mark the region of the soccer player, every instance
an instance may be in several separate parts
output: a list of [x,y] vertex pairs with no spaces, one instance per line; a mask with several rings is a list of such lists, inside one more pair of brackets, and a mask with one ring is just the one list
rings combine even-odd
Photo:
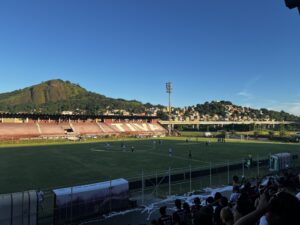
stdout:
[[153,149],[156,149],[156,141],[154,139],[152,143],[153,145]]
[[173,157],[172,156],[173,151],[172,148],[169,148],[168,153],[169,153],[169,157]]
[[190,149],[189,152],[189,156],[188,154],[190,160],[192,157],[192,153]]
[[134,146],[131,146],[131,150],[133,153],[135,149]]

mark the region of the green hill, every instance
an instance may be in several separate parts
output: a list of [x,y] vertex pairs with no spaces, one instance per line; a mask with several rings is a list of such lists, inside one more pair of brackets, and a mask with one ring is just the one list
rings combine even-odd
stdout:
[[12,92],[0,94],[0,111],[5,112],[10,112],[17,113],[15,112],[47,113],[60,113],[63,111],[76,111],[79,113],[85,113],[92,114],[104,112],[108,107],[112,110],[115,109],[123,109],[135,113],[144,111],[144,107],[143,104],[137,101],[128,101],[121,99],[115,99],[91,92],[90,92],[76,84],[74,84],[68,81],[56,80],[50,80],[43,83]]
[[[0,112],[20,113],[24,112],[29,113],[41,113],[58,114],[64,111],[72,111],[78,114],[101,114],[106,112],[107,110],[112,111],[116,114],[122,114],[122,109],[132,114],[145,112],[150,115],[157,110],[157,116],[165,120],[169,119],[167,113],[163,110],[165,107],[161,105],[153,105],[149,103],[144,104],[134,100],[130,101],[122,99],[116,99],[107,97],[103,95],[88,91],[77,84],[57,79],[48,81],[19,90],[7,93],[0,94]],[[299,117],[290,114],[283,111],[279,112],[265,109],[254,109],[235,105],[228,101],[212,101],[187,107],[187,109],[179,108],[173,108],[173,115],[184,115],[184,119],[198,112],[201,116],[205,115],[208,119],[212,119],[217,116],[219,120],[233,119],[260,120],[267,120],[272,119],[276,120],[299,121]]]

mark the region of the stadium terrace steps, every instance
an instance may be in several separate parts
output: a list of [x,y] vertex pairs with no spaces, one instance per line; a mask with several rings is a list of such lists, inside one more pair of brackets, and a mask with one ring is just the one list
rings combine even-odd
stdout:
[[78,123],[74,122],[73,124],[72,122],[72,126],[74,130],[74,132],[78,133],[82,135],[99,135],[103,133],[99,126],[95,123],[97,122],[91,123],[93,122],[84,122]]
[[97,124],[103,133],[108,134],[113,134],[117,132],[118,132],[111,128],[109,124],[108,125],[104,123],[97,123]]
[[41,127],[40,129],[39,123],[35,123],[39,132],[39,134],[42,134]]
[[11,139],[41,137],[51,137],[55,136],[60,137],[65,136],[69,134],[76,135],[94,135],[99,136],[114,135],[118,136],[119,135],[165,135],[166,131],[161,125],[156,123],[136,122],[116,122],[108,123],[92,121],[80,122],[73,121],[72,122],[60,122],[62,123],[54,122],[41,121],[37,123],[0,123],[0,139]]
[[51,135],[64,136],[66,134],[63,126],[69,126],[68,124],[60,123],[39,123],[40,129],[41,129],[41,133],[43,136],[47,135]]
[[40,135],[36,125],[33,123],[0,123],[0,139],[9,139],[13,138],[16,139],[24,137],[36,137]]

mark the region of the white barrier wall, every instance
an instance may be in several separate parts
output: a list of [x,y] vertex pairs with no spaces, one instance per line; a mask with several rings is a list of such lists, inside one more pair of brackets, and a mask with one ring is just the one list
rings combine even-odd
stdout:
[[28,191],[24,192],[14,193],[0,195],[0,224],[3,225],[37,225],[38,205],[37,199],[37,195],[36,191]]
[[92,218],[96,218],[104,214],[112,211],[116,211],[120,210],[125,209],[129,206],[129,185],[127,180],[123,179],[117,179],[115,180],[92,184],[72,187],[53,190],[55,195],[54,210],[54,224],[57,225],[66,224],[70,224],[84,220]]

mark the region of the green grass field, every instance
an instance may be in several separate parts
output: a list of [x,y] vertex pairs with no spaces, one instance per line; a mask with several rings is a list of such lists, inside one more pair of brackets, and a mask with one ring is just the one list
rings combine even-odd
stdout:
[[[269,153],[280,152],[292,152],[300,155],[300,144],[285,144],[279,143],[244,141],[228,141],[225,143],[216,143],[212,138],[210,146],[206,146],[204,139],[194,139],[186,144],[185,138],[164,138],[161,144],[153,145],[153,139],[101,140],[90,140],[85,142],[75,143],[64,141],[41,142],[25,141],[12,144],[8,143],[2,143],[0,147],[0,193],[5,193],[39,188],[48,190],[53,188],[94,182],[98,182],[120,177],[129,178],[141,176],[142,170],[146,174],[153,173],[171,168],[180,168],[187,167],[191,164],[192,168],[208,165],[210,161],[214,164],[230,161],[231,162],[240,160],[252,153],[254,159],[258,155],[262,158],[267,158]],[[171,146],[173,150],[173,157],[168,157],[168,150]],[[123,142],[128,146],[125,152],[122,151],[121,144]],[[192,159],[189,159],[188,155],[189,149],[192,153]],[[111,149],[106,149],[106,143],[110,143]],[[131,152],[130,146],[135,146],[135,151]]]

